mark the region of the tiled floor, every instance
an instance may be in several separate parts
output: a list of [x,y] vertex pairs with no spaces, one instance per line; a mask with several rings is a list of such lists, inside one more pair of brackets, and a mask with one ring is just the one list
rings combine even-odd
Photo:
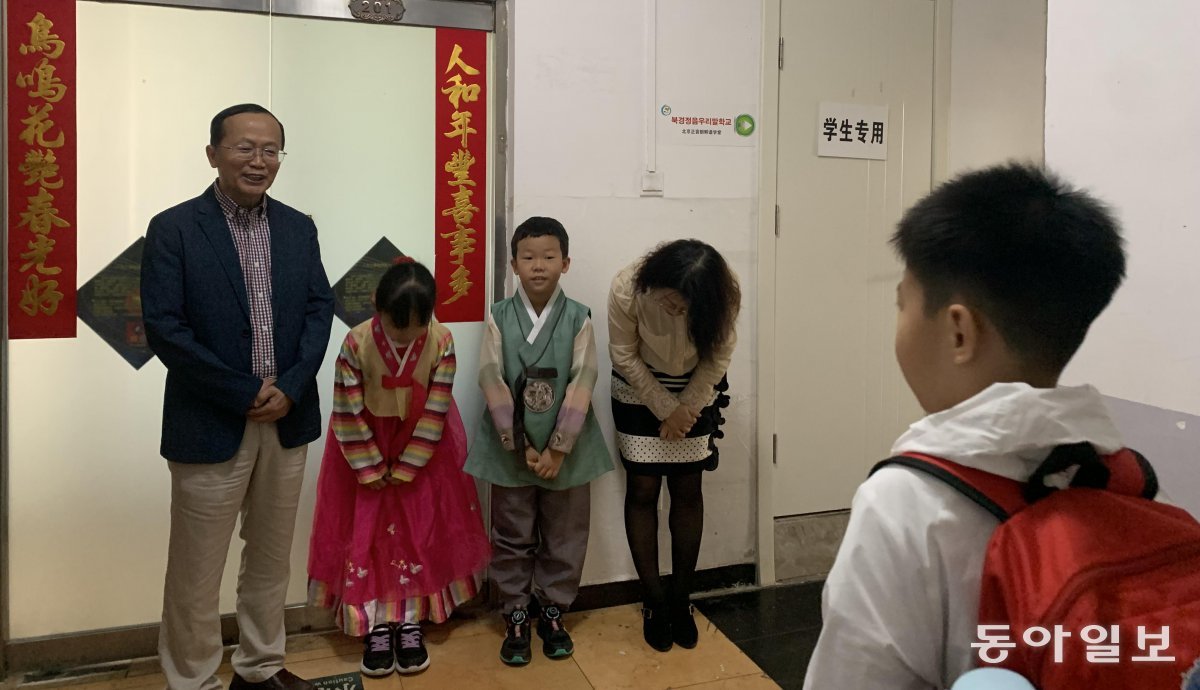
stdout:
[[[419,675],[365,680],[363,690],[407,690],[430,689],[466,690],[507,689],[520,690],[561,689],[606,690],[687,688],[697,690],[743,690],[779,687],[745,654],[699,613],[700,643],[693,651],[677,648],[662,654],[651,649],[642,641],[640,614],[634,605],[568,614],[567,623],[577,646],[574,657],[564,660],[550,660],[541,655],[535,639],[535,659],[524,668],[507,668],[497,657],[504,629],[497,615],[471,620],[459,620],[428,628],[426,641],[432,660],[431,668]],[[289,640],[287,666],[293,672],[308,679],[356,672],[361,658],[361,642],[338,634],[297,636]],[[76,679],[69,690],[132,690],[164,687],[164,680],[154,659],[146,659],[97,678]],[[22,685],[28,690],[63,686],[63,681]],[[233,672],[226,662],[217,674],[227,685]],[[717,600],[710,605],[720,610]]]
[[820,631],[820,596],[823,583],[813,582],[795,585],[788,585],[703,599],[696,602],[697,608],[770,677],[785,690],[799,690],[802,686],[808,662]]

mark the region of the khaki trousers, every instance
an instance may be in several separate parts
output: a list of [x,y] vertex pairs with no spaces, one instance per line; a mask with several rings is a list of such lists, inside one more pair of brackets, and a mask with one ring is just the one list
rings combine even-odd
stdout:
[[240,537],[244,542],[237,588],[236,611],[241,640],[231,660],[235,672],[252,683],[268,679],[283,667],[285,644],[284,610],[290,574],[290,554],[307,447],[284,449],[280,444],[274,423],[247,422],[243,440],[235,456],[226,462],[211,464],[169,463],[172,480],[171,526],[159,651],[162,667],[170,690],[220,690],[221,684],[215,675],[223,656],[219,604],[221,580],[235,525],[241,517]]

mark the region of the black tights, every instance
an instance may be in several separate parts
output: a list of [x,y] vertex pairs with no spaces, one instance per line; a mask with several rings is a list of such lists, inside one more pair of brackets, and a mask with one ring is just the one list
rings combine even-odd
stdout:
[[[635,566],[644,589],[644,598],[648,606],[661,606],[668,598],[659,572],[658,549],[658,515],[657,504],[663,477],[628,474],[624,511],[627,537]],[[672,591],[674,597],[685,600],[692,590],[703,529],[703,497],[701,487],[702,471],[691,474],[666,477],[670,500],[669,525],[671,541],[673,584]]]

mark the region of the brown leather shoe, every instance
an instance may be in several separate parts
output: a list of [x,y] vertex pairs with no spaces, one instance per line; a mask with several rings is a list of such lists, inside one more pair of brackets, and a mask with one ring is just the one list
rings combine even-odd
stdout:
[[314,685],[285,669],[281,669],[276,674],[264,681],[255,683],[246,680],[239,675],[235,673],[229,686],[229,690],[314,690]]

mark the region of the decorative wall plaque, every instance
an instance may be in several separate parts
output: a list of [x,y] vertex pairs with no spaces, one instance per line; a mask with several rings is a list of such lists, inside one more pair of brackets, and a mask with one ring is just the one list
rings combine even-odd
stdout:
[[402,253],[385,237],[379,240],[363,257],[359,259],[343,277],[334,284],[333,288],[335,295],[335,315],[348,327],[352,328],[375,314],[371,299],[381,277]]
[[401,21],[405,13],[406,9],[401,0],[351,0],[349,4],[350,12],[354,18],[366,21],[381,22],[390,22],[397,23]]
[[92,329],[133,367],[139,369],[154,356],[146,341],[140,297],[140,271],[145,238],[140,237],[78,290],[77,316]]

